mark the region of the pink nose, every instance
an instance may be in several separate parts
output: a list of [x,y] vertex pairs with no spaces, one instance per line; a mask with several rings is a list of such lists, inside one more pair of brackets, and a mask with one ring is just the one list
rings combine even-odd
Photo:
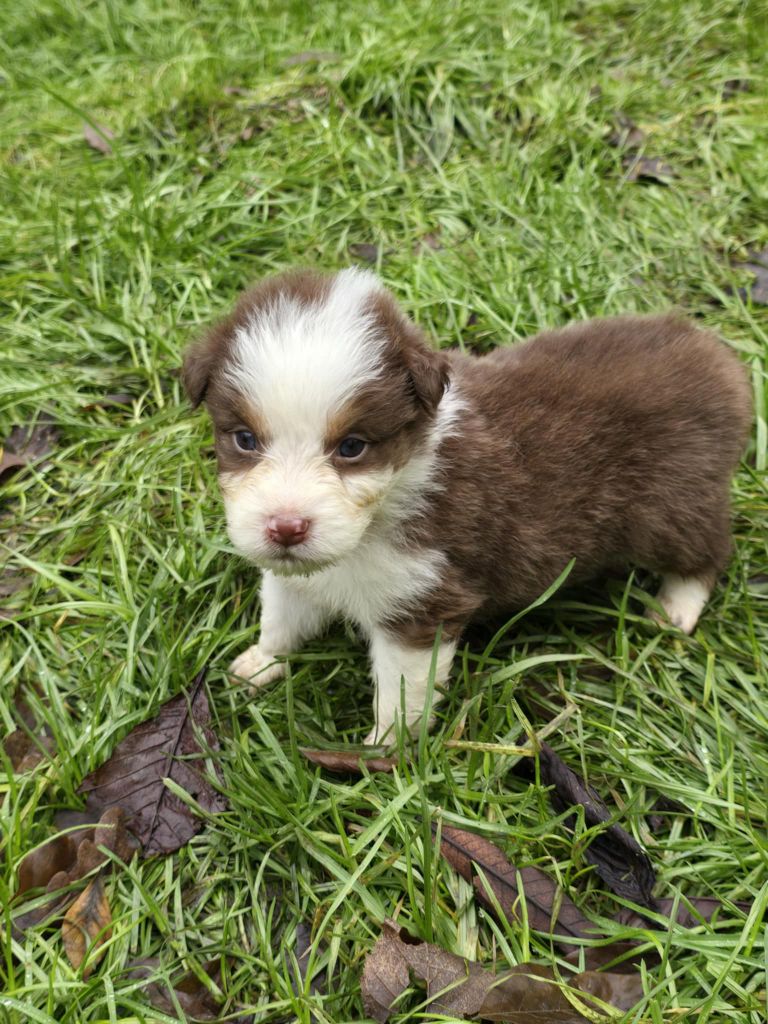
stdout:
[[266,528],[269,538],[274,542],[285,547],[289,547],[302,543],[306,538],[311,523],[308,519],[296,516],[286,515],[280,515],[269,518]]

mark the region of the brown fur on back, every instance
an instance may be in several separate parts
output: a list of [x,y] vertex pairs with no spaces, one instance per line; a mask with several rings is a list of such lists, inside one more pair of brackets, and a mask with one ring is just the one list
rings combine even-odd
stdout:
[[747,437],[751,406],[745,371],[735,356],[714,336],[674,316],[594,320],[543,333],[521,345],[478,358],[452,354],[452,377],[467,406],[455,435],[445,438],[439,452],[444,488],[433,495],[427,511],[409,525],[409,542],[443,550],[449,563],[442,588],[417,610],[391,622],[394,632],[413,643],[432,644],[435,622],[444,622],[447,633],[457,633],[469,616],[517,609],[531,602],[575,558],[570,582],[582,581],[604,570],[631,565],[688,576],[718,572],[729,555],[729,482]]

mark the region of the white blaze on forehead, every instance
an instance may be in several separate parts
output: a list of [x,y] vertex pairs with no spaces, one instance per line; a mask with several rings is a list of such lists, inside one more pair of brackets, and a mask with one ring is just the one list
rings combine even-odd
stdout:
[[233,348],[233,360],[226,376],[240,392],[253,399],[274,438],[296,440],[322,439],[329,415],[345,403],[361,385],[376,378],[380,370],[381,339],[378,335],[374,318],[366,309],[367,299],[383,290],[376,276],[367,271],[348,269],[336,275],[326,296],[314,305],[288,295],[281,296],[237,331]]

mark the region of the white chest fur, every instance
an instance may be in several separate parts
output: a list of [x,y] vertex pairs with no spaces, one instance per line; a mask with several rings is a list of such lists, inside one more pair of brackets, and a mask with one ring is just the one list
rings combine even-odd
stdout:
[[324,608],[328,616],[345,617],[357,623],[369,636],[376,625],[404,610],[438,583],[444,556],[435,550],[406,551],[386,539],[371,538],[338,564],[309,576],[285,577],[283,582],[288,590],[293,589],[311,602]]

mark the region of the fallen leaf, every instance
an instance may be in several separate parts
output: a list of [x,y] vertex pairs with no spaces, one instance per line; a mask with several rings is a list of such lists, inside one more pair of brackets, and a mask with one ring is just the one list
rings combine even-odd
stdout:
[[65,951],[70,962],[75,969],[79,969],[90,951],[89,962],[83,972],[84,979],[89,976],[102,954],[96,951],[111,935],[111,910],[105,893],[102,878],[98,876],[90,882],[68,910],[62,923],[62,935]]
[[[298,973],[290,961],[287,966],[289,975],[292,979],[292,987],[295,994],[301,996],[308,990],[309,996],[321,996],[325,994],[327,981],[327,970],[323,969],[319,971],[315,967],[315,973],[310,977],[308,986],[309,957],[312,950],[312,936],[310,927],[301,920],[297,925],[294,951]],[[318,1019],[316,1015],[310,1011],[309,1020],[314,1022]]]
[[691,816],[691,812],[687,808],[677,801],[663,797],[659,797],[646,817],[647,823],[651,832],[655,834],[669,827],[668,819],[682,815]]
[[743,301],[761,305],[768,305],[768,246],[761,251],[752,250],[747,253],[747,261],[734,263],[734,267],[739,270],[748,272],[754,275],[754,281],[749,286],[735,289],[735,293],[740,296]]
[[625,180],[629,182],[655,182],[666,186],[675,177],[675,173],[671,166],[658,157],[639,156],[634,154],[629,154],[622,159],[622,164],[626,171]]
[[16,569],[3,566],[0,578],[0,599],[4,599],[12,596],[17,593],[30,587],[33,581],[33,577]]
[[434,231],[425,233],[412,244],[415,252],[428,250],[435,251],[439,251],[444,248],[439,229]]
[[29,853],[24,857],[19,866],[19,881],[17,894],[22,895],[30,890],[45,888],[53,876],[61,872],[68,872],[76,862],[78,844],[73,841],[69,835],[58,835]]
[[0,448],[0,480],[13,471],[39,461],[51,453],[58,440],[58,431],[49,421],[40,419],[35,426],[26,428],[19,426],[13,428],[4,446]]
[[226,810],[227,802],[195,764],[204,754],[196,732],[200,732],[210,749],[219,750],[218,740],[210,725],[210,712],[203,686],[205,675],[204,669],[198,675],[189,694],[183,692],[162,705],[153,718],[138,725],[118,744],[107,761],[83,780],[78,791],[86,795],[86,811],[100,813],[106,808],[120,806],[130,815],[130,829],[142,843],[144,857],[174,852],[190,840],[203,826],[203,819],[163,783],[168,777],[188,793],[204,810],[213,813]]
[[298,66],[313,63],[337,62],[341,59],[341,54],[332,51],[316,50],[308,50],[292,55],[288,56],[282,60],[282,65],[287,68],[288,67]]
[[574,947],[565,957],[567,962],[586,971],[602,971],[608,968],[613,974],[635,974],[642,962],[649,971],[658,965],[662,959],[655,949],[648,949],[638,952],[641,944],[635,941],[613,940],[602,945],[578,948]]
[[594,866],[596,872],[611,889],[619,895],[638,904],[654,908],[655,902],[651,892],[657,880],[650,858],[637,841],[617,824],[611,822],[611,813],[599,794],[563,761],[546,743],[541,743],[539,754],[539,765],[542,784],[553,787],[550,793],[550,801],[558,813],[580,804],[583,808],[585,822],[589,829],[602,824],[606,826],[592,837],[584,852],[585,859]]
[[46,757],[51,755],[55,748],[53,738],[42,735],[35,735],[23,729],[16,729],[3,740],[3,748],[11,763],[14,773],[20,775],[32,769]]
[[[490,910],[495,911],[494,902],[489,896],[480,873],[484,876],[500,907],[510,921],[518,922],[522,916],[520,905],[524,895],[528,920],[532,928],[549,935],[555,935],[562,945],[572,949],[572,944],[563,941],[562,936],[583,938],[596,937],[596,928],[550,877],[535,867],[516,868],[499,847],[483,836],[451,826],[442,825],[440,853],[464,878],[474,886],[477,897]],[[522,883],[523,893],[518,890],[518,873]]]
[[363,766],[370,772],[391,772],[399,763],[399,757],[366,757],[363,752],[351,750],[317,750],[301,748],[301,752],[310,762],[336,773],[361,775]]
[[629,116],[619,112],[615,118],[614,126],[607,138],[608,145],[629,150],[637,150],[643,145],[646,139],[646,135]]
[[353,243],[349,245],[349,251],[352,256],[363,261],[374,265],[378,261],[380,251],[378,246],[370,243]]
[[524,963],[498,974],[435,945],[416,940],[393,921],[387,919],[382,926],[382,935],[366,958],[361,981],[361,990],[365,1012],[382,1024],[388,1020],[398,1000],[409,987],[411,974],[424,983],[430,1012],[449,1016],[506,1022],[510,1024],[576,1024],[592,1018],[580,1013],[576,1007],[581,1004],[591,1016],[601,1012],[592,996],[626,1011],[644,995],[641,975],[586,972],[570,976],[567,985],[560,983],[550,968],[530,963]]
[[736,78],[725,81],[722,88],[722,97],[725,101],[731,99],[742,93],[750,91],[751,86],[749,81]]
[[[653,908],[655,914],[660,915],[685,928],[697,927],[703,922],[709,923],[717,911],[721,911],[721,916],[731,917],[732,913],[727,905],[717,898],[687,896],[679,901],[676,914],[673,918],[674,899],[669,897],[657,899]],[[657,929],[665,926],[631,908],[624,907],[614,916],[617,922],[628,927]],[[733,905],[742,913],[748,914],[752,905],[746,901],[733,901]]]
[[[218,1020],[220,1016],[220,1001],[195,972],[187,971],[172,984],[162,979],[152,980],[158,972],[160,964],[159,958],[146,958],[134,962],[127,967],[131,978],[145,980],[149,983],[142,988],[142,993],[152,1007],[173,1017],[177,1015],[177,1004],[186,1016],[193,1020],[204,1021]],[[202,964],[202,969],[218,987],[221,979],[221,966],[219,961],[212,960]]]
[[[77,896],[74,891],[61,893],[62,888],[73,885],[92,871],[106,864],[109,850],[120,861],[129,862],[139,843],[126,829],[126,817],[122,808],[114,807],[105,811],[96,824],[80,828],[76,832],[57,835],[25,856],[19,866],[19,881],[17,896],[25,896],[35,890],[43,890],[51,895],[42,904],[13,917],[14,932],[19,935],[31,927],[37,926],[56,917]],[[59,813],[57,823],[59,828],[66,828]],[[83,822],[73,821],[79,825]]]
[[95,122],[84,122],[83,129],[83,137],[86,143],[93,149],[105,155],[112,154],[112,147],[109,140],[115,139],[115,135],[110,129]]
[[132,395],[127,393],[111,393],[94,400],[82,407],[83,411],[92,411],[98,409],[103,409],[112,406],[131,406],[136,398]]

